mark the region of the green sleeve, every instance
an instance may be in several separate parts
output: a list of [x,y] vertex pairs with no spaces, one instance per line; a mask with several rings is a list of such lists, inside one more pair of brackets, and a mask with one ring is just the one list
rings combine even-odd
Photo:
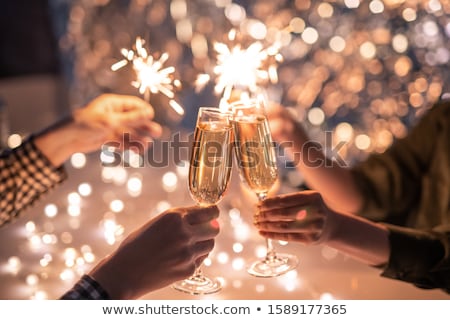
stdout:
[[[448,152],[448,147],[442,149],[442,145],[447,143],[445,136],[449,128],[442,128],[442,125],[448,125],[450,109],[450,101],[435,104],[405,138],[397,140],[387,151],[381,154],[373,154],[367,160],[360,163],[351,169],[355,181],[364,198],[363,207],[360,211],[360,215],[369,219],[402,225],[406,223],[411,212],[420,207],[420,201],[424,201],[422,194],[423,181],[433,160],[439,153]],[[449,167],[446,162],[443,166],[449,172]],[[443,141],[436,141],[439,135]]]
[[388,226],[389,231],[390,253],[389,263],[383,269],[382,276],[411,283],[423,289],[431,289],[440,288],[450,294],[450,226],[436,228],[431,231],[421,231],[389,225]]
[[390,255],[389,260],[383,271],[383,276],[412,283],[421,288],[440,288],[450,293],[450,224],[450,160],[450,101],[443,101],[433,106],[429,111],[411,131],[408,136],[395,142],[385,153],[371,156],[365,161],[352,168],[352,174],[364,198],[364,204],[358,215],[372,220],[385,223],[389,230]]

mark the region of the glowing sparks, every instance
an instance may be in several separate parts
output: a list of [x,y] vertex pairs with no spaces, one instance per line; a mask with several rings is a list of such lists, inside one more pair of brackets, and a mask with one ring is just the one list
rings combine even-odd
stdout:
[[[217,54],[216,59],[216,65],[213,72],[216,77],[215,93],[218,95],[222,94],[223,100],[229,100],[234,89],[252,93],[258,92],[259,88],[268,83],[275,83],[278,81],[277,68],[277,64],[282,61],[282,57],[279,51],[279,46],[275,44],[266,48],[260,41],[255,41],[245,48],[241,44],[229,45],[219,42],[214,44],[214,48]],[[196,84],[197,90],[201,90],[210,80],[210,75],[206,74],[201,74],[197,77]],[[229,41],[234,41],[236,37],[236,30],[231,30],[228,35]]]
[[122,49],[121,52],[124,58],[111,66],[111,71],[117,71],[131,63],[136,74],[136,80],[131,83],[135,88],[139,89],[140,94],[142,94],[147,101],[150,99],[150,94],[154,94],[161,93],[169,98],[169,105],[180,115],[184,115],[184,110],[179,103],[174,100],[174,89],[181,87],[181,82],[177,79],[172,78],[175,71],[174,66],[163,67],[169,57],[168,53],[163,53],[157,60],[154,56],[150,55],[146,48],[144,48],[145,41],[138,36],[135,43],[135,49]]

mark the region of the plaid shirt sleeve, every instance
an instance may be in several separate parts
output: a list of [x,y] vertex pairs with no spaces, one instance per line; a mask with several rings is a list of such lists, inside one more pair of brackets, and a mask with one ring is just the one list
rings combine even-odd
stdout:
[[6,149],[0,152],[0,226],[11,221],[15,218],[25,209],[32,205],[44,194],[66,179],[67,175],[63,167],[55,168],[34,144],[33,137],[30,137],[18,147],[14,149]]
[[88,275],[84,275],[74,286],[74,287],[64,294],[60,299],[63,300],[110,300],[108,293],[102,288],[100,284]]

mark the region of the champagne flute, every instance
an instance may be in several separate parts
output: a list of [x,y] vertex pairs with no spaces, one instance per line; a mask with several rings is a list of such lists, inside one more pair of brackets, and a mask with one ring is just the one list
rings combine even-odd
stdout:
[[[233,102],[230,107],[233,115],[232,122],[236,147],[236,151],[237,161],[239,165],[241,177],[249,187],[258,197],[259,201],[264,200],[277,179],[278,172],[276,162],[276,156],[267,119],[265,114],[263,102],[259,99],[252,99]],[[273,277],[281,275],[295,268],[298,264],[298,260],[296,256],[288,254],[280,254],[275,252],[271,239],[266,239],[267,252],[264,259],[253,262],[247,270],[251,275],[259,277]]]
[[[191,155],[189,171],[189,189],[192,197],[200,206],[208,206],[217,204],[222,198],[228,186],[231,177],[232,157],[232,138],[231,113],[222,112],[217,108],[201,107],[198,113],[197,122],[194,137],[194,143]],[[174,283],[173,286],[177,290],[195,295],[215,293],[221,289],[221,283],[216,279],[212,279],[204,275],[200,267],[198,267],[192,276],[187,279]]]

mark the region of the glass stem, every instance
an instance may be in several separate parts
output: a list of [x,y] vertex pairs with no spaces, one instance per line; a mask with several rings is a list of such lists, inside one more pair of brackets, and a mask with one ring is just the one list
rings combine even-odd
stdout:
[[203,272],[201,266],[200,264],[200,266],[196,268],[194,274],[191,276],[194,278],[202,278],[203,276]]
[[266,256],[266,261],[271,262],[272,262],[276,259],[276,255],[275,251],[273,247],[272,240],[268,238],[266,238],[266,247],[267,251]]
[[[272,240],[268,238],[266,238],[266,255],[265,260],[268,262],[273,262],[276,258],[276,253],[273,247]],[[257,194],[259,201],[260,202],[264,200],[266,198],[267,194],[268,193],[261,193]]]

